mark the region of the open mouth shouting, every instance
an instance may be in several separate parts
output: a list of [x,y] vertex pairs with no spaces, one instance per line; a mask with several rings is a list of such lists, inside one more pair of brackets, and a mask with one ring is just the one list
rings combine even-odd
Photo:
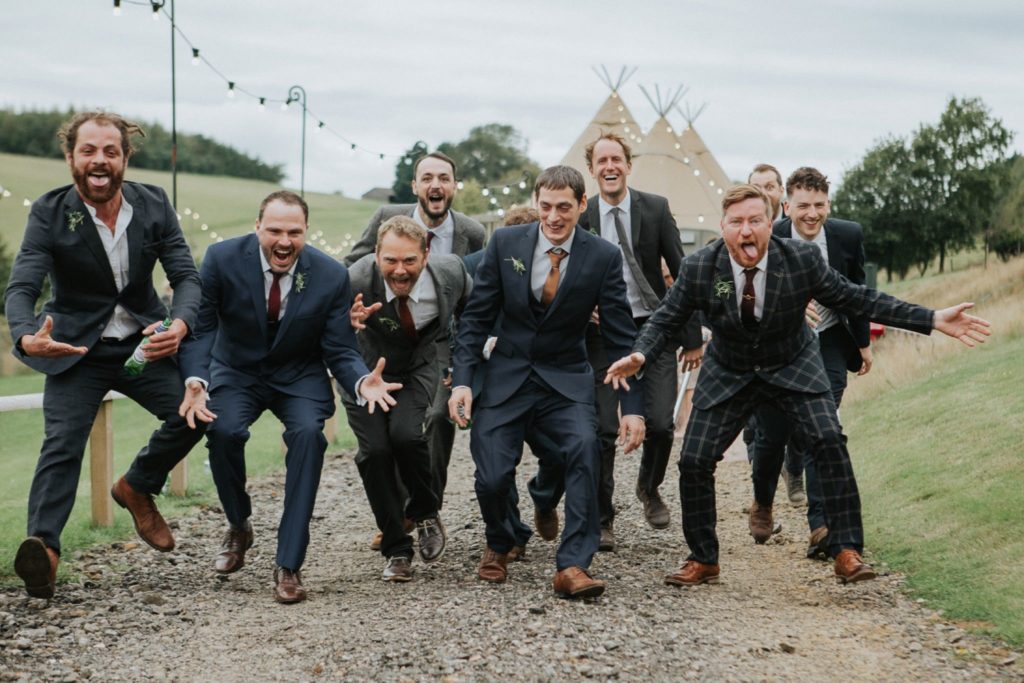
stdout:
[[272,269],[276,272],[282,272],[286,271],[290,268],[296,257],[297,253],[296,249],[292,246],[285,247],[275,246],[271,251],[271,255],[270,264]]

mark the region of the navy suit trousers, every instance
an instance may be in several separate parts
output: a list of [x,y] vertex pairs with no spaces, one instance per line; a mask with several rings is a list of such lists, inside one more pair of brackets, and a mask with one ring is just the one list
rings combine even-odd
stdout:
[[600,531],[597,495],[600,455],[596,432],[596,418],[593,404],[573,402],[547,386],[539,377],[533,375],[502,405],[474,409],[471,437],[471,451],[475,466],[475,489],[486,528],[486,540],[489,547],[499,553],[507,553],[517,542],[515,519],[511,513],[516,468],[520,461],[527,434],[543,439],[545,446],[538,455],[542,458],[559,460],[554,467],[564,464],[565,489],[564,522],[560,545],[556,554],[556,566],[560,570],[573,566],[588,568],[598,547]]
[[323,432],[324,423],[335,411],[334,400],[324,401],[286,395],[260,383],[247,387],[224,385],[216,386],[211,393],[210,409],[219,417],[207,428],[211,470],[226,517],[232,526],[241,527],[252,514],[251,501],[246,489],[245,445],[250,435],[249,428],[267,408],[285,425],[284,440],[287,447],[284,510],[279,524],[276,562],[278,566],[295,571],[301,569],[309,541],[309,527],[316,499],[327,442]]

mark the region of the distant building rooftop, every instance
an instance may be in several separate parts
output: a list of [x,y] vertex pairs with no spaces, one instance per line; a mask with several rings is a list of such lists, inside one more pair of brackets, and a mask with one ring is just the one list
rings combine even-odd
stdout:
[[388,187],[376,187],[364,193],[361,197],[364,200],[378,201],[384,203],[390,203],[392,200],[392,188]]

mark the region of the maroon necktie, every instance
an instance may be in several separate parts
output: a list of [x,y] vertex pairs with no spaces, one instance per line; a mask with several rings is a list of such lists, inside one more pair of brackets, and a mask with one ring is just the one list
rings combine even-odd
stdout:
[[754,327],[758,324],[755,315],[755,304],[756,298],[755,294],[754,281],[755,276],[758,272],[758,268],[748,268],[743,271],[745,276],[745,281],[741,303],[741,319],[743,324],[748,327]]
[[281,302],[281,292],[279,282],[284,273],[272,273],[273,279],[268,296],[267,309],[268,322],[273,323],[277,322],[280,314]]
[[408,296],[397,296],[396,299],[400,323],[404,333],[413,342],[417,341],[418,335],[414,320],[408,305]]
[[426,247],[429,251],[432,241],[436,234],[430,230],[426,230]]

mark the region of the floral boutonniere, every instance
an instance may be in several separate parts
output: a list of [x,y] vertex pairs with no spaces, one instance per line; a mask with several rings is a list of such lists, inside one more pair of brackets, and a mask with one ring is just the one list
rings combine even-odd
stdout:
[[734,284],[732,280],[722,278],[714,281],[714,293],[717,297],[726,298],[733,296],[735,292]]
[[396,321],[388,317],[380,317],[379,319],[381,324],[390,332],[395,332],[400,328],[400,324]]
[[588,230],[590,233],[596,236],[599,236],[599,234],[595,227],[590,227]]
[[295,275],[294,282],[295,291],[301,293],[305,288],[307,284],[306,276],[304,272],[300,272]]
[[515,257],[511,257],[504,260],[511,262],[513,269],[518,275],[522,275],[525,271],[525,266],[522,260]]
[[67,226],[70,232],[75,232],[77,227],[84,221],[84,214],[80,211],[76,210],[67,212],[66,216]]

